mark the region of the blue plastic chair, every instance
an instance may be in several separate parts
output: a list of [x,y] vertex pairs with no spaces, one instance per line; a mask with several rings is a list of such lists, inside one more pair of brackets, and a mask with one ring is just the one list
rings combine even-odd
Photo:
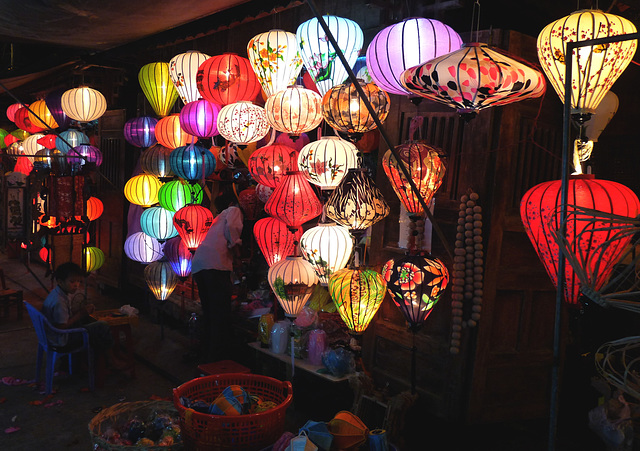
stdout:
[[[72,354],[87,350],[88,360],[89,384],[90,391],[94,391],[94,374],[92,349],[89,343],[89,339],[87,330],[83,328],[65,329],[59,329],[52,326],[46,317],[38,310],[28,302],[24,301],[25,306],[31,319],[38,338],[38,350],[36,367],[36,382],[40,383],[41,369],[43,356],[46,351],[46,394],[52,393],[54,371],[56,362],[58,357],[68,356],[69,362],[69,373],[72,374]],[[69,348],[69,345],[61,346],[56,346],[49,342],[47,336],[47,332],[54,332],[60,334],[68,334],[81,333],[83,339],[82,344]]]

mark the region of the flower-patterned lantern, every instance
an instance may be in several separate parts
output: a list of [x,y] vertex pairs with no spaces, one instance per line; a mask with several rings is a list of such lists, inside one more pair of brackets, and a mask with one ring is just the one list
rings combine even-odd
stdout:
[[192,50],[174,56],[169,62],[169,73],[171,80],[184,104],[196,101],[200,98],[200,94],[198,90],[196,81],[198,70],[201,64],[205,62],[210,56],[197,51]]
[[296,237],[289,229],[287,225],[279,219],[272,217],[267,217],[257,220],[253,228],[254,237],[269,267],[270,267],[284,258],[294,254]]
[[350,170],[330,196],[325,206],[327,217],[348,228],[355,234],[362,233],[367,228],[381,220],[389,214],[390,209],[384,198],[372,179],[366,174],[364,169],[350,169]]
[[44,128],[36,126],[29,117],[29,113],[28,108],[24,107],[16,111],[14,118],[17,126],[21,129],[26,131],[31,134],[40,132],[44,131]]
[[155,127],[154,133],[158,143],[159,143],[165,147],[172,149],[192,143],[196,143],[196,138],[188,133],[181,127],[179,114],[173,114],[159,120]]
[[258,183],[256,187],[256,192],[260,201],[265,205],[273,192],[274,188]]
[[102,250],[96,247],[90,246],[85,248],[85,268],[88,273],[95,271],[99,269],[103,266],[105,260],[105,256]]
[[167,116],[178,98],[178,93],[171,80],[170,75],[169,64],[164,62],[155,62],[144,65],[139,71],[138,78],[141,87],[149,103],[158,116],[163,117]]
[[472,118],[479,111],[487,107],[504,105],[522,100],[539,97],[544,93],[546,85],[542,73],[532,67],[507,56],[505,52],[490,48],[487,44],[479,43],[463,44],[461,49],[406,70],[401,74],[401,84],[409,91],[431,100],[444,104],[455,109],[467,118]]
[[248,43],[247,50],[249,60],[266,96],[271,96],[283,90],[294,83],[302,67],[302,60],[298,51],[298,44],[295,34],[281,30],[271,30],[254,36]]
[[96,90],[88,87],[80,87],[65,91],[62,95],[61,100],[61,105],[64,112],[67,116],[79,122],[89,122],[100,118],[105,112],[107,108],[107,103],[103,94]]
[[171,178],[174,174],[171,168],[170,161],[170,156],[173,150],[159,144],[155,144],[142,152],[140,156],[140,165],[143,171],[149,174],[154,175],[162,181],[162,180]]
[[125,253],[129,259],[145,264],[159,260],[163,257],[162,246],[156,239],[142,232],[135,232],[125,239],[124,248]]
[[259,200],[257,195],[255,186],[251,186],[241,191],[238,195],[238,203],[242,210],[244,214],[244,218],[250,221],[255,220],[262,210],[262,205]]
[[155,261],[145,267],[144,274],[145,280],[150,290],[158,301],[166,301],[175,289],[179,280],[168,261]]
[[308,181],[304,177],[300,171],[289,171],[279,184],[274,190],[265,206],[265,210],[269,215],[277,218],[286,223],[289,228],[293,230],[297,229],[306,222],[316,217],[322,213],[322,206]]
[[224,106],[220,111],[217,118],[217,127],[220,135],[229,141],[243,145],[258,141],[264,137],[268,132],[270,128],[266,118],[266,113],[264,109],[247,101],[241,101]]
[[203,197],[203,188],[197,183],[191,184],[181,180],[166,182],[160,189],[158,193],[158,199],[160,206],[168,210],[176,212],[188,204],[198,204],[202,203]]
[[291,86],[268,97],[265,104],[265,110],[267,114],[267,121],[276,130],[287,134],[295,140],[300,134],[314,129],[319,126],[323,119],[322,110],[322,98],[316,93],[301,86]]
[[[635,25],[625,18],[597,10],[582,10],[577,11],[546,26],[540,33],[537,40],[538,56],[543,69],[563,104],[565,97],[566,50],[568,42],[576,42],[637,32]],[[592,46],[580,47],[574,50],[571,79],[571,113],[580,116],[593,114],[606,93],[632,60],[637,47],[637,40],[627,40]]]
[[22,145],[24,154],[28,156],[33,156],[40,150],[41,150],[45,147],[39,143],[39,140],[45,136],[41,133],[36,133],[29,136],[23,140]]
[[371,77],[378,87],[391,94],[403,95],[412,94],[404,88],[400,82],[400,78],[403,71],[459,49],[462,44],[462,39],[452,28],[435,19],[419,18],[408,18],[400,22],[385,28],[377,33],[369,45],[366,52],[366,66]]
[[254,152],[249,159],[248,164],[248,168],[255,181],[263,185],[271,188],[275,188],[288,171],[297,170],[297,151],[293,148],[282,145],[275,144],[268,146],[262,147]]
[[142,231],[162,243],[170,238],[177,237],[178,233],[173,224],[173,220],[174,212],[161,207],[150,207],[142,212],[140,219],[140,223]]
[[318,282],[318,278],[310,264],[301,257],[297,256],[288,256],[284,259],[272,265],[268,271],[268,281],[287,317],[296,317],[305,305],[312,293],[314,287]]
[[212,137],[218,134],[217,125],[217,117],[220,111],[220,107],[216,104],[204,99],[200,99],[186,104],[182,109],[179,115],[180,124],[182,129],[188,134],[202,138],[207,138]]
[[32,123],[36,126],[45,129],[45,130],[58,128],[58,124],[47,106],[45,100],[37,100],[29,106],[28,116]]
[[[373,118],[352,82],[348,82],[334,87],[323,97],[322,108],[324,118],[328,125],[340,132],[344,133],[352,140],[356,141],[365,133],[378,127]],[[390,106],[390,100],[388,94],[373,83],[365,83],[358,80],[368,100],[375,111],[380,121],[384,122],[388,114]]]
[[189,181],[195,181],[199,179],[204,178],[212,174],[215,169],[216,163],[214,156],[207,148],[192,144],[186,146],[182,146],[173,150],[170,155],[170,165],[172,170],[177,176]]
[[[347,72],[317,18],[313,18],[302,23],[298,28],[296,34],[297,40],[300,47],[300,55],[319,92],[322,96],[334,86],[343,82],[347,77]],[[357,23],[351,20],[335,16],[323,16],[322,18],[328,27],[351,68],[354,66],[364,42],[364,38],[362,30]]]
[[64,154],[68,153],[72,147],[76,147],[80,145],[86,144],[90,144],[89,137],[84,133],[78,130],[74,129],[70,129],[60,133],[56,140],[56,148]]
[[226,53],[221,55],[214,56],[208,59],[199,66],[197,77],[197,87],[203,98],[219,105],[224,106],[241,101],[253,101],[260,92],[261,86],[248,59],[232,53]]
[[353,334],[362,334],[366,329],[381,305],[386,291],[386,283],[382,276],[374,270],[345,268],[339,270],[330,276],[328,283],[328,290],[342,319]]
[[387,283],[387,288],[391,298],[396,305],[400,309],[413,331],[417,331],[424,322],[431,312],[433,307],[438,301],[449,280],[449,274],[443,263],[438,259],[428,255],[408,255],[400,258],[389,260],[383,267],[382,274]]
[[148,174],[140,174],[129,179],[126,183],[124,189],[125,196],[129,202],[146,208],[151,206],[158,202],[158,194],[162,183],[156,176]]
[[174,225],[183,241],[192,254],[204,239],[213,222],[213,215],[210,210],[199,205],[189,204],[176,211],[173,218]]
[[48,109],[58,125],[59,129],[67,129],[71,123],[71,118],[67,116],[62,107],[61,99],[62,95],[67,90],[63,89],[58,89],[48,93],[45,97],[45,102]]
[[354,169],[358,167],[358,158],[357,154],[358,150],[355,145],[350,142],[334,136],[326,136],[303,147],[298,156],[298,167],[307,180],[325,190],[334,189],[342,180],[347,173],[349,169]]
[[330,276],[347,265],[353,249],[353,238],[345,227],[332,223],[320,223],[315,227],[311,228],[303,233],[300,239],[300,247],[304,259],[308,261],[313,267],[319,279],[320,284],[327,286]]
[[129,143],[137,147],[143,147],[145,148],[153,146],[157,141],[155,134],[155,128],[158,122],[158,119],[148,116],[142,116],[140,117],[132,118],[125,123],[124,128],[124,137]]
[[191,273],[192,262],[193,254],[188,249],[180,236],[166,240],[163,250],[165,256],[170,264],[172,269],[180,279],[186,279]]
[[92,196],[87,199],[86,204],[86,215],[89,221],[93,221],[99,218],[102,214],[104,210],[103,204],[101,200]]
[[400,163],[389,149],[382,158],[382,164],[385,174],[389,179],[396,194],[409,213],[418,215],[424,213],[422,205],[411,187],[400,166],[401,163],[406,168],[419,192],[420,196],[428,206],[436,192],[441,185],[445,174],[445,166],[440,150],[426,144],[414,141],[397,146],[395,149],[400,158]]

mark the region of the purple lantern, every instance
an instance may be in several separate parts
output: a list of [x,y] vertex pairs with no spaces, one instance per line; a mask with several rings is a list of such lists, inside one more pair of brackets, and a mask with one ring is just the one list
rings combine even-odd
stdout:
[[[96,147],[87,144],[83,144],[75,147],[68,152],[69,157],[69,162],[72,164],[77,164],[84,165],[86,162],[91,163],[95,163],[96,166],[101,166],[103,159],[102,152]],[[72,158],[76,156],[79,158]]]
[[173,270],[182,280],[186,279],[191,273],[192,260],[193,255],[184,243],[180,236],[169,239],[165,243],[163,251]]
[[71,122],[71,118],[66,115],[62,108],[61,99],[62,95],[67,89],[58,89],[60,90],[55,90],[46,95],[45,99],[45,103],[51,114],[57,122],[59,129],[66,129],[70,126]]
[[218,134],[217,123],[218,114],[220,110],[220,106],[207,100],[201,99],[186,104],[182,109],[179,116],[180,126],[188,134],[202,138],[212,137]]
[[155,131],[155,127],[158,121],[157,119],[149,116],[143,116],[131,119],[126,122],[124,126],[124,134],[126,141],[137,147],[150,147],[156,143]]

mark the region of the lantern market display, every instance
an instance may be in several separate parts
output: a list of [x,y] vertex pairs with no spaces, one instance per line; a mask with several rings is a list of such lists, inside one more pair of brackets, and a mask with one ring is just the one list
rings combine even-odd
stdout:
[[302,67],[302,60],[298,52],[298,44],[295,34],[281,30],[271,30],[254,36],[247,45],[248,58],[259,81],[267,97],[271,96],[285,89],[294,83]]
[[88,273],[95,271],[101,268],[105,260],[105,256],[102,250],[96,247],[88,246],[85,250],[85,268]]
[[171,168],[170,161],[170,156],[173,150],[159,144],[155,144],[142,152],[139,161],[141,169],[147,173],[156,176],[161,180],[171,178],[174,174]]
[[137,147],[149,147],[153,145],[157,142],[155,134],[155,128],[158,120],[149,116],[143,116],[139,117],[133,118],[124,123],[124,137],[129,143]]
[[322,206],[308,181],[304,177],[300,171],[289,171],[279,184],[274,190],[265,206],[265,210],[268,214],[281,220],[285,223],[292,229],[296,229],[306,222],[320,215],[322,211]]
[[323,119],[322,110],[322,98],[315,92],[299,86],[291,86],[272,95],[266,100],[265,107],[268,123],[276,130],[288,134],[294,141],[303,133],[314,129],[319,126]]
[[170,238],[177,237],[178,233],[173,224],[173,220],[174,212],[160,207],[151,207],[144,210],[140,217],[140,223],[142,231],[162,243]]
[[105,113],[107,106],[105,97],[97,90],[87,87],[81,87],[66,91],[62,94],[61,101],[62,108],[65,114],[71,118],[79,122],[89,122],[98,119]]
[[131,178],[125,183],[124,192],[125,196],[129,202],[144,207],[149,207],[158,202],[158,193],[162,183],[156,176],[148,174],[141,174]]
[[262,147],[253,152],[248,162],[248,168],[255,181],[263,185],[274,189],[288,171],[297,170],[297,151],[291,147],[275,144]]
[[189,181],[193,181],[204,178],[212,174],[215,169],[216,164],[215,159],[211,152],[207,148],[191,144],[187,146],[178,147],[171,152],[170,157],[170,165],[173,172],[177,176]]
[[217,117],[221,108],[216,104],[204,99],[200,99],[186,104],[182,109],[179,115],[180,126],[188,134],[202,138],[212,137],[218,134],[217,125]]
[[204,239],[213,222],[213,215],[211,211],[199,205],[189,204],[176,211],[173,218],[174,225],[179,234],[189,251],[193,253]]
[[220,135],[229,141],[242,145],[258,141],[264,137],[268,132],[270,128],[266,118],[266,113],[264,109],[247,101],[241,101],[224,106],[220,111],[217,118],[217,127]]
[[354,246],[353,238],[345,227],[332,223],[320,223],[315,227],[311,228],[303,233],[300,239],[300,247],[304,259],[312,265],[321,284],[327,286],[330,276],[339,270],[345,267],[349,261]]
[[311,265],[301,257],[297,256],[287,256],[286,258],[274,264],[269,268],[268,275],[268,281],[287,317],[296,317],[302,309],[313,292],[314,285],[318,284],[318,279]]
[[200,94],[198,90],[196,81],[198,70],[201,64],[205,62],[210,56],[194,50],[191,50],[184,53],[179,54],[173,57],[169,62],[169,73],[171,80],[184,104],[196,101],[200,98]]
[[184,280],[191,274],[191,270],[193,254],[189,250],[183,242],[181,237],[177,236],[166,241],[163,248],[164,255],[167,259],[171,266],[171,267],[178,277]]
[[135,232],[125,239],[124,250],[128,258],[135,261],[146,264],[160,259],[163,257],[162,246],[156,239],[142,232]]
[[174,212],[179,210],[187,204],[198,204],[202,203],[203,197],[203,188],[197,183],[191,184],[181,180],[166,182],[159,190],[158,195],[158,201],[161,207]]
[[145,281],[157,300],[162,301],[166,301],[176,287],[179,279],[172,269],[170,263],[166,261],[157,261],[151,263],[145,267],[144,272]]
[[173,114],[159,120],[155,127],[154,133],[158,143],[168,148],[173,149],[196,141],[195,137],[189,134],[181,127],[179,114]]
[[308,181],[318,186],[323,190],[332,189],[339,185],[343,178],[350,169],[354,169],[358,167],[358,159],[357,154],[358,150],[354,144],[350,142],[334,136],[325,136],[318,140],[308,144],[302,148],[298,156],[298,167]]
[[202,97],[216,104],[223,106],[242,101],[253,101],[260,92],[261,86],[248,59],[232,53],[226,53],[221,55],[213,56],[202,63],[198,70],[197,77],[197,87]]
[[167,116],[178,98],[178,93],[173,84],[170,78],[169,64],[162,62],[155,62],[144,65],[140,70],[138,74],[138,79],[143,92],[149,103],[159,117],[163,117]]
[[289,229],[287,225],[279,219],[272,217],[267,217],[256,221],[253,230],[254,236],[259,247],[269,267],[286,257],[294,254],[296,237]]

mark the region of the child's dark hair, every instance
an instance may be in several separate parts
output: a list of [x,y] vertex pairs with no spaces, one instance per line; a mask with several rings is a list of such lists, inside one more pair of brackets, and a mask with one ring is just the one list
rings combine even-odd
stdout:
[[72,276],[84,277],[84,273],[81,267],[77,264],[73,262],[67,262],[59,265],[54,273],[54,277],[58,280],[65,280]]

